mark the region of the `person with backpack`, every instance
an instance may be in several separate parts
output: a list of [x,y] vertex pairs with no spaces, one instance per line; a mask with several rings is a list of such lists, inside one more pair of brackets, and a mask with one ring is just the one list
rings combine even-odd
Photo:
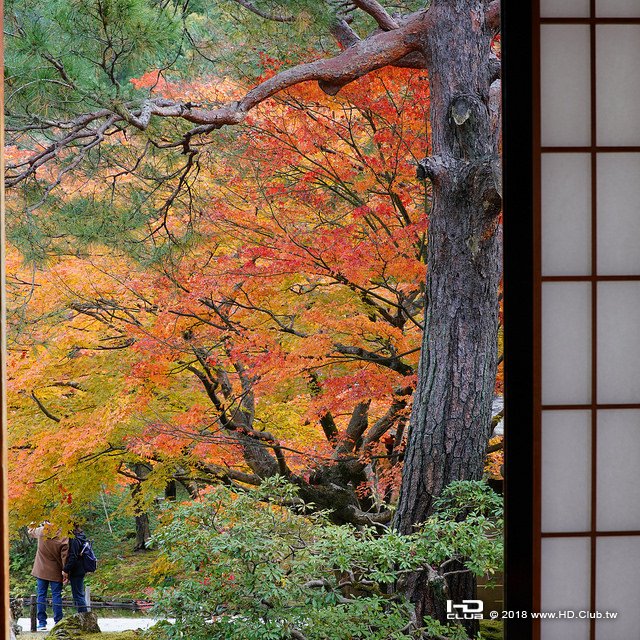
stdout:
[[88,611],[85,595],[84,579],[87,572],[95,571],[95,558],[90,543],[82,529],[78,524],[75,523],[73,533],[74,537],[70,539],[69,548],[69,552],[65,562],[62,575],[65,585],[68,581],[71,585],[73,600],[79,614]]
[[62,572],[67,558],[69,546],[69,538],[61,536],[62,532],[49,522],[45,522],[38,527],[33,522],[28,528],[28,536],[37,539],[37,550],[32,571],[32,575],[37,579],[37,609],[38,631],[45,631],[47,627],[47,598],[49,586],[51,589],[54,623],[59,622],[63,618],[62,599],[62,592],[64,577]]

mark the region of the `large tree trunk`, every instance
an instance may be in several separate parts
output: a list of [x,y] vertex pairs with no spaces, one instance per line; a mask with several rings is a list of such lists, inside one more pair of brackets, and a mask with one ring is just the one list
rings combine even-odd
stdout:
[[[489,26],[485,24],[485,4],[480,0],[432,0],[432,28],[425,37],[424,53],[430,64],[432,155],[421,162],[421,176],[432,180],[433,200],[429,221],[427,267],[427,305],[421,359],[406,451],[401,490],[395,523],[400,532],[409,533],[430,515],[435,499],[452,480],[481,479],[491,424],[491,411],[497,364],[498,288],[501,275],[501,246],[498,217],[501,207],[497,127],[491,102],[497,94],[491,88],[490,46],[491,38]],[[409,582],[408,595],[417,607],[418,616],[442,617],[442,603],[429,589],[420,574]],[[466,596],[457,592],[452,599]]]
[[141,493],[142,489],[142,483],[148,475],[150,471],[149,467],[144,464],[138,463],[131,466],[135,475],[139,480],[132,487],[131,492],[135,522],[136,535],[135,542],[134,551],[147,551],[147,544],[151,538],[149,517],[143,504]]
[[145,551],[148,549],[147,545],[151,537],[149,518],[148,514],[142,512],[135,515],[136,535],[134,551]]

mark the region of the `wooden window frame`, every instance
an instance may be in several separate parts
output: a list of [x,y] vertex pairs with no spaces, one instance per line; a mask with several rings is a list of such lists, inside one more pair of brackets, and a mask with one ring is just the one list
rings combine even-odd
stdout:
[[[640,404],[606,404],[598,402],[597,347],[598,315],[598,284],[604,282],[639,282],[639,275],[599,275],[597,258],[598,236],[597,159],[599,154],[640,152],[639,146],[600,146],[597,142],[597,26],[602,25],[640,25],[640,18],[624,17],[597,17],[596,0],[589,0],[589,16],[577,18],[563,17],[540,17],[540,0],[533,0],[531,8],[531,88],[532,120],[530,132],[522,136],[523,141],[531,140],[533,222],[532,235],[534,242],[531,264],[533,268],[532,312],[533,326],[532,362],[533,366],[533,428],[530,435],[533,455],[532,468],[532,522],[533,528],[531,556],[532,586],[532,610],[541,610],[541,549],[543,539],[576,538],[590,538],[589,579],[589,611],[597,611],[597,539],[613,536],[629,537],[640,536],[640,531],[599,531],[597,526],[598,416],[602,409],[640,409]],[[589,275],[543,276],[541,257],[541,162],[543,156],[557,153],[581,153],[590,155],[591,203],[590,217],[591,267]],[[591,330],[590,342],[591,370],[591,401],[586,404],[542,404],[541,384],[542,372],[541,298],[542,285],[547,282],[581,282],[590,284]],[[540,87],[541,79],[540,59],[541,53],[540,36],[542,25],[582,25],[589,28],[590,126],[590,144],[585,146],[542,146],[540,132],[541,112]],[[541,519],[542,503],[541,444],[542,421],[544,411],[566,411],[581,410],[590,412],[590,433],[591,443],[590,466],[590,522],[588,530],[569,532],[543,532]],[[507,331],[518,331],[521,327],[521,320],[505,320]],[[590,619],[589,640],[597,640],[596,619]],[[519,382],[506,380],[507,393],[517,393]],[[512,511],[510,521],[508,515],[508,535],[513,541],[515,521]],[[540,622],[534,620],[532,627],[533,638],[540,639]],[[511,445],[519,450],[527,445],[518,440],[523,434],[516,434],[517,443],[511,441]],[[513,273],[505,264],[505,279],[513,285]],[[517,462],[507,457],[507,468],[518,469]],[[512,249],[516,240],[505,240],[505,250]],[[518,53],[506,51],[505,56],[507,63]],[[517,136],[516,132],[505,127],[508,135]],[[521,425],[512,423],[511,433]],[[507,86],[517,81],[506,79]],[[505,229],[509,226],[505,214]],[[505,168],[505,180],[508,184],[507,172]],[[510,159],[505,159],[506,168]]]

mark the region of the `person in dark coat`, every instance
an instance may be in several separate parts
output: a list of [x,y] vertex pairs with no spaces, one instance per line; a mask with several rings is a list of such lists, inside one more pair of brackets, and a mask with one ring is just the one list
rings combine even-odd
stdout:
[[76,524],[73,531],[74,537],[70,538],[69,545],[69,550],[63,570],[63,578],[65,583],[69,582],[71,585],[73,601],[79,613],[88,611],[85,598],[84,578],[86,574],[82,560],[81,553],[87,540],[86,536],[80,526]]

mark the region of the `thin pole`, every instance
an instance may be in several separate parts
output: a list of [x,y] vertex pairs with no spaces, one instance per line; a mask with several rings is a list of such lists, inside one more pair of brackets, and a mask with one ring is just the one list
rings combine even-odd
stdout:
[[108,512],[105,499],[104,496],[104,488],[102,488],[100,494],[105,516],[109,530],[111,535],[113,535],[113,531],[111,526]]

